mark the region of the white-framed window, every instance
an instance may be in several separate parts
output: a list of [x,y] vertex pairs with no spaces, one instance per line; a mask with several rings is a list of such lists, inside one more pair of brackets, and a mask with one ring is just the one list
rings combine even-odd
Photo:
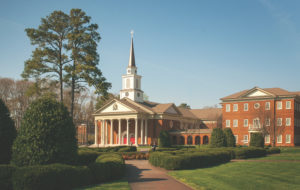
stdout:
[[235,141],[237,145],[238,142],[238,135],[234,135]]
[[286,118],[286,126],[291,126],[291,118]]
[[286,109],[291,109],[291,101],[286,101]]
[[244,143],[248,143],[248,135],[244,135],[243,141]]
[[238,104],[233,104],[233,110],[234,112],[238,111]]
[[230,112],[230,104],[226,104],[226,112]]
[[255,118],[254,120],[253,118],[253,127],[256,128],[260,128],[260,122],[259,118]]
[[277,103],[277,109],[280,110],[282,109],[282,102],[280,101],[278,102]]
[[248,119],[244,119],[244,127],[248,127]]
[[282,135],[281,134],[277,136],[277,143],[282,143]]
[[265,124],[267,125],[265,126],[270,126],[270,118],[267,118]]
[[265,136],[265,143],[270,143],[270,135],[268,134],[266,135]]
[[277,126],[282,126],[282,118],[277,118]]
[[265,105],[265,110],[270,110],[270,102],[266,102]]
[[286,134],[286,143],[291,143],[291,135],[290,134]]
[[244,111],[248,111],[248,103],[244,103]]
[[238,127],[238,120],[236,119],[234,120],[233,121],[233,127]]
[[226,127],[230,127],[230,120],[226,120]]

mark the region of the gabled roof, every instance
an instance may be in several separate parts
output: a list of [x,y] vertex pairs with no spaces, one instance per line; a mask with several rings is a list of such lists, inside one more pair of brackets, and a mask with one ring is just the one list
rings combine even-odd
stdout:
[[284,89],[280,88],[264,88],[254,87],[254,88],[241,91],[230,95],[225,97],[221,98],[221,100],[226,100],[233,99],[246,98],[249,93],[256,91],[260,91],[265,93],[271,97],[282,96],[295,96],[300,95],[300,92],[290,92]]
[[183,116],[188,118],[199,119],[198,117],[194,115],[191,111],[191,109],[182,108],[178,107],[179,110]]
[[222,109],[220,108],[207,108],[203,109],[194,109],[190,110],[195,116],[201,119],[206,120],[215,120],[222,115]]

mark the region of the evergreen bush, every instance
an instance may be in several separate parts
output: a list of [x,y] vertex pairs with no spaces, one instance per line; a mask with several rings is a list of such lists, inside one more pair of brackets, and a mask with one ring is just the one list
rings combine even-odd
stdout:
[[20,130],[13,145],[12,163],[18,166],[36,165],[40,164],[63,163],[69,163],[73,162],[77,155],[77,141],[75,136],[76,132],[73,122],[66,108],[62,104],[51,98],[42,98],[33,102],[26,111],[22,121]]
[[229,128],[225,128],[223,131],[226,137],[226,143],[227,147],[235,147],[236,145],[235,137],[234,136],[231,129]]
[[160,132],[158,141],[158,145],[160,148],[169,147],[171,146],[170,140],[170,136],[168,132],[163,130],[163,131]]
[[12,148],[13,142],[16,137],[16,131],[13,120],[11,119],[10,114],[8,109],[2,100],[0,98],[0,164],[7,164],[10,162],[12,153]]
[[17,168],[11,165],[0,165],[0,189],[3,190],[11,190],[13,189],[12,180],[12,176],[14,172],[16,169]]
[[211,134],[210,146],[213,147],[226,147],[226,137],[222,129],[220,128],[214,128]]
[[255,147],[262,147],[263,149],[264,145],[264,138],[262,134],[260,133],[251,133],[250,142],[250,146]]

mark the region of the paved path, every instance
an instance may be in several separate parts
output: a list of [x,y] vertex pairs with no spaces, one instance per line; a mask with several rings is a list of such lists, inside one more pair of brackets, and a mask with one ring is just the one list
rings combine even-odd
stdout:
[[130,186],[132,190],[169,190],[167,189],[176,190],[192,190],[191,188],[177,181],[168,175],[167,176],[166,170],[154,167],[149,164],[147,160],[126,160],[126,176],[128,180]]

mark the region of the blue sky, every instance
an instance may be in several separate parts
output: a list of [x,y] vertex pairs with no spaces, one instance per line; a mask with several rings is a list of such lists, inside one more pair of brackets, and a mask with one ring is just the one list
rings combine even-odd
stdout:
[[105,0],[87,0],[83,1],[70,0],[32,1],[0,0],[0,77],[8,77],[19,79],[24,67],[24,61],[30,57],[33,48],[23,29],[30,27],[36,28],[40,23],[40,19],[48,15],[55,10],[61,10],[67,13],[73,8],[80,8],[92,17],[92,22],[97,23],[102,38],[98,48],[101,60],[99,66],[107,80],[112,83],[111,92],[118,93],[121,88],[121,75],[125,73],[128,62],[130,43],[130,29],[135,31],[134,39],[136,62],[139,74],[143,76],[142,81],[142,89],[149,96],[150,100],[163,103],[173,102],[177,104],[184,102],[188,103],[193,108],[200,108],[220,103],[220,98],[245,89],[249,89],[258,86],[263,88],[274,87],[280,87],[290,91],[300,91],[300,1],[294,0],[285,1],[281,0],[225,0],[202,0]]

